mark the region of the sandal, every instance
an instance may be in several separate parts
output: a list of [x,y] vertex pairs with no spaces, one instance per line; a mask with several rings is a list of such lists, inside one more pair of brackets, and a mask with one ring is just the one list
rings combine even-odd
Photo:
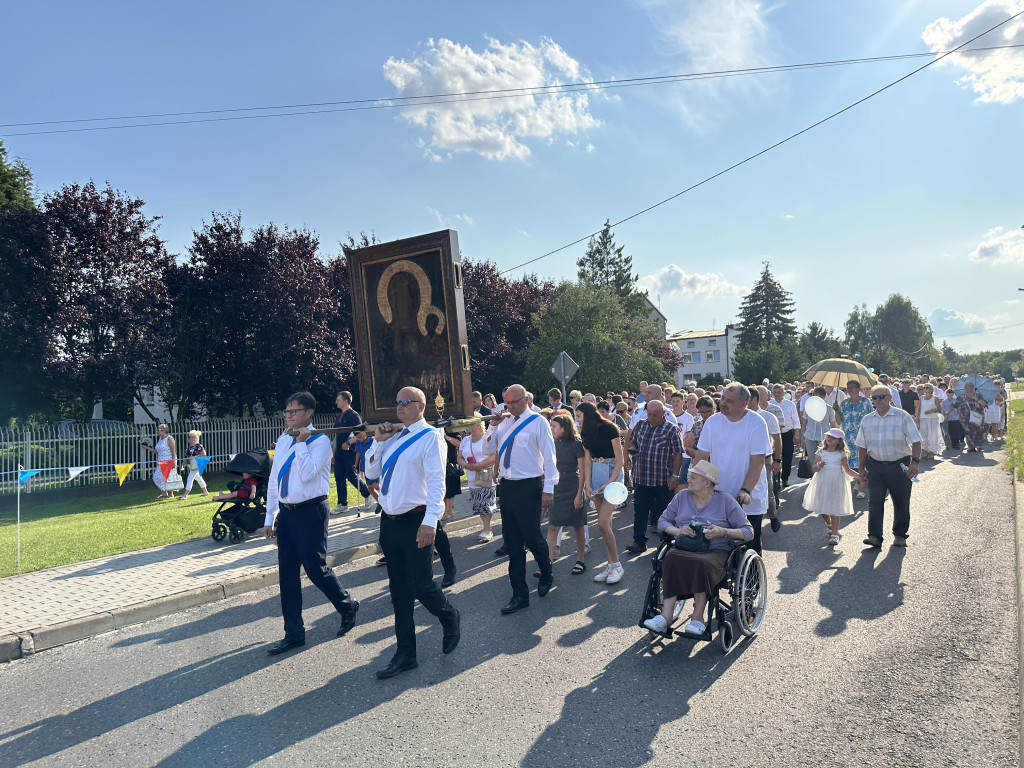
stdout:
[[866,495],[864,491],[857,491],[856,496],[857,499],[865,499]]
[[571,572],[572,575],[577,575],[582,574],[586,570],[586,566],[584,562],[580,560],[577,560],[572,569]]

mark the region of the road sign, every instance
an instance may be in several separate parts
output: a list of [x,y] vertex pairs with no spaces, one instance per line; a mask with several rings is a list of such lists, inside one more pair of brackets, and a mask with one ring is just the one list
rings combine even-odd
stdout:
[[564,350],[556,359],[552,365],[551,372],[564,388],[567,383],[575,374],[579,370],[579,366]]

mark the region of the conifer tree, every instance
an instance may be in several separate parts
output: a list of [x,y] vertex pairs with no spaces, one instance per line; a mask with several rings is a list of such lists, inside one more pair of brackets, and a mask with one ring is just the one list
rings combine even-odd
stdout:
[[771,274],[769,262],[765,261],[761,276],[750,292],[743,300],[740,310],[738,345],[750,348],[763,348],[773,343],[781,347],[785,341],[794,339],[797,334],[793,317],[795,309],[791,296]]

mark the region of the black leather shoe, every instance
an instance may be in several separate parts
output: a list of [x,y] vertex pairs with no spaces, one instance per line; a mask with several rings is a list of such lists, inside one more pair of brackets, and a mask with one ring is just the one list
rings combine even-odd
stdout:
[[541,576],[537,591],[539,597],[544,597],[550,590],[553,584],[553,575],[550,573],[546,579]]
[[771,518],[770,522],[771,530],[774,532],[778,532],[781,528],[781,521],[776,514],[776,517]]
[[461,637],[460,626],[461,613],[455,608],[455,619],[452,626],[444,630],[442,645],[442,650],[445,655],[449,654],[455,650],[459,643]]
[[503,545],[494,552],[495,556],[502,557],[508,555],[508,550],[506,545]]
[[450,572],[445,572],[444,576],[440,584],[441,588],[446,588],[451,586],[455,583],[456,579],[456,572],[454,569]]
[[628,546],[627,545],[626,551],[633,553],[641,554],[645,552],[647,548],[645,544],[635,541]]
[[526,598],[513,597],[506,606],[501,609],[501,613],[505,615],[511,614],[529,606],[529,600]]
[[305,638],[290,638],[286,637],[266,651],[269,655],[274,656],[305,645]]
[[418,668],[418,661],[414,658],[402,657],[395,655],[386,667],[375,672],[378,679],[387,679],[395,676],[403,672]]
[[356,624],[356,615],[360,606],[359,602],[356,601],[352,609],[347,616],[342,617],[341,624],[337,633],[337,637],[341,637],[348,633]]

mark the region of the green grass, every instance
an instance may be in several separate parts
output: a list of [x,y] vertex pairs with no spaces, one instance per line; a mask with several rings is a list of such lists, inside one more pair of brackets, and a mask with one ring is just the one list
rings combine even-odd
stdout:
[[1009,400],[1010,412],[1005,442],[1005,452],[1006,456],[1004,464],[1005,469],[1015,474],[1017,480],[1024,481],[1024,415],[1024,399]]
[[1010,383],[1011,391],[1024,391],[1024,381],[1015,381]]
[[[43,569],[210,535],[212,516],[218,505],[203,497],[197,486],[187,501],[157,500],[158,490],[154,487],[144,490],[132,491],[115,489],[110,495],[73,500],[65,499],[21,509],[21,573]],[[17,573],[16,509],[0,511],[0,578]],[[336,493],[332,478],[329,499],[332,508],[336,503]],[[226,482],[210,485],[211,494],[226,488]],[[349,487],[349,501],[355,491]]]

